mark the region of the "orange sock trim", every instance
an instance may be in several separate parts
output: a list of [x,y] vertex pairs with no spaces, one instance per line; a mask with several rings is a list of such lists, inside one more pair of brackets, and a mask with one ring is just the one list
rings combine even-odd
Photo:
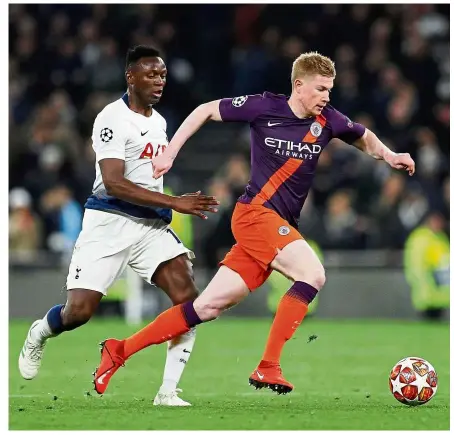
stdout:
[[308,311],[308,304],[301,300],[287,294],[285,294],[282,298],[278,306],[277,310],[269,335],[265,350],[263,355],[262,360],[273,364],[275,363],[279,364],[280,359],[283,347],[287,340],[291,338]]
[[187,323],[182,309],[182,305],[177,305],[162,313],[152,322],[142,329],[124,340],[124,350],[125,360],[137,352],[151,345],[162,343],[191,330]]

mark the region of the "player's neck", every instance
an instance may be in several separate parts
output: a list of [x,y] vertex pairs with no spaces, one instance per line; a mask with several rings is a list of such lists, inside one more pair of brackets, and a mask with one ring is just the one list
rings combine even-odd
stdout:
[[136,95],[128,90],[128,94],[129,106],[130,110],[131,110],[146,117],[150,117],[152,114],[152,106],[150,105],[146,105],[140,102],[140,101]]
[[312,116],[305,108],[300,101],[298,101],[292,94],[288,100],[288,104],[291,110],[296,117],[302,119]]

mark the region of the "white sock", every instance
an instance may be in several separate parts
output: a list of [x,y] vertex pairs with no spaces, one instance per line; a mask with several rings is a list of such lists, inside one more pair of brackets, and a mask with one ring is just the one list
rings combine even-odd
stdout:
[[47,313],[42,320],[32,329],[31,334],[30,334],[32,339],[37,341],[37,342],[41,343],[45,342],[48,338],[55,336],[52,331],[48,323],[47,318]]
[[166,360],[162,385],[159,392],[165,394],[175,390],[180,380],[186,364],[188,361],[193,348],[196,336],[196,330],[194,328],[186,333],[168,342],[168,347]]

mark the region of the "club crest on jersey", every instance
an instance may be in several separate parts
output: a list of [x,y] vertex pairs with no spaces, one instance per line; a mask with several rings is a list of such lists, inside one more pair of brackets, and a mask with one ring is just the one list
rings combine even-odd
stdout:
[[318,137],[321,135],[323,127],[322,126],[319,122],[315,121],[315,123],[314,121],[310,127],[310,131],[311,133],[314,137]]
[[112,129],[108,128],[103,128],[100,133],[100,137],[102,141],[106,143],[111,141],[113,138],[113,133]]
[[232,105],[235,107],[240,107],[245,103],[248,98],[247,94],[246,96],[242,96],[236,97],[232,99]]
[[284,236],[289,234],[290,232],[290,230],[288,226],[281,226],[280,228],[279,226],[278,232],[279,234]]

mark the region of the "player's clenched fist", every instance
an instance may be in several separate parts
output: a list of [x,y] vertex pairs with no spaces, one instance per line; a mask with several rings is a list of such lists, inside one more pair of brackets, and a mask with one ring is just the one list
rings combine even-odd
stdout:
[[172,207],[175,211],[186,214],[192,214],[198,216],[203,219],[207,219],[207,217],[202,211],[215,212],[219,211],[216,207],[219,203],[214,196],[210,196],[202,195],[200,190],[199,192],[185,194],[181,196],[174,197]]
[[392,153],[386,160],[388,164],[392,167],[396,169],[403,169],[407,171],[411,177],[415,171],[415,162],[411,157],[409,153]]

